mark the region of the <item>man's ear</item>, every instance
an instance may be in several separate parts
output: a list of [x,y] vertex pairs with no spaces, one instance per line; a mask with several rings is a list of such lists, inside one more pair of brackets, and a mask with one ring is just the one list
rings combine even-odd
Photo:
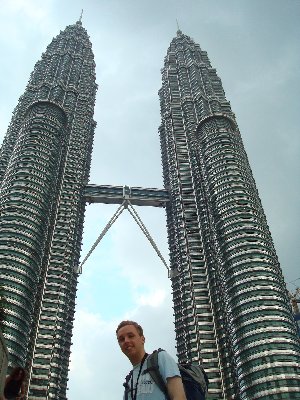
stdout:
[[144,336],[140,337],[142,338],[142,342],[145,343],[145,337]]

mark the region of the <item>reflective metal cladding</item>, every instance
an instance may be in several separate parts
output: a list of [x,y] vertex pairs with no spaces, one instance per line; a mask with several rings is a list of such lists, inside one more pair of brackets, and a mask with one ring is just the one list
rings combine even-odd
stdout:
[[181,362],[202,361],[210,379],[209,391],[211,399],[290,399],[298,397],[300,384],[300,348],[286,288],[271,236],[235,118],[216,72],[212,67],[206,53],[192,39],[178,31],[168,50],[162,71],[162,87],[159,91],[162,121],[159,127],[165,187],[169,190],[170,202],[166,205],[175,319],[175,325],[178,355]]
[[5,334],[10,356],[10,365],[25,365],[29,373],[29,398],[44,398],[66,399],[67,378],[74,313],[77,278],[73,268],[79,261],[85,203],[83,199],[83,190],[88,181],[95,124],[93,117],[96,90],[94,57],[87,33],[79,20],[76,24],[69,26],[54,39],[35,66],[27,87],[16,108],[1,149],[0,168],[0,277],[8,303],[5,325]]

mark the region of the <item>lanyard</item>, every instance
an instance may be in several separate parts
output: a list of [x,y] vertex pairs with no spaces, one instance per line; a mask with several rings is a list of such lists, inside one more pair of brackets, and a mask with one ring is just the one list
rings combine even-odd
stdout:
[[137,396],[137,393],[138,383],[141,373],[143,365],[148,355],[146,352],[145,354],[141,362],[141,363],[138,374],[135,386],[135,388],[133,388],[133,377],[132,375],[131,382],[131,398],[132,400],[136,400]]

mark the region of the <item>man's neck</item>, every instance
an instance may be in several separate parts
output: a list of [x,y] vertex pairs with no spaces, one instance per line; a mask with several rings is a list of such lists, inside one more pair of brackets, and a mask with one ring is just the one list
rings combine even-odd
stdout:
[[141,363],[143,359],[145,356],[146,352],[145,351],[136,357],[132,359],[130,359],[130,363],[131,362],[133,366],[135,366]]

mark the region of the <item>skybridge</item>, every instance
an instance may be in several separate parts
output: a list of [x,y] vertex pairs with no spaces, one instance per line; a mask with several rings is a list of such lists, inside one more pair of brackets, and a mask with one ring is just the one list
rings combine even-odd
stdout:
[[86,202],[91,203],[118,204],[122,204],[126,199],[133,205],[142,206],[165,207],[167,202],[169,201],[169,195],[167,190],[165,189],[148,188],[124,186],[98,185],[90,184],[84,188],[84,198]]

